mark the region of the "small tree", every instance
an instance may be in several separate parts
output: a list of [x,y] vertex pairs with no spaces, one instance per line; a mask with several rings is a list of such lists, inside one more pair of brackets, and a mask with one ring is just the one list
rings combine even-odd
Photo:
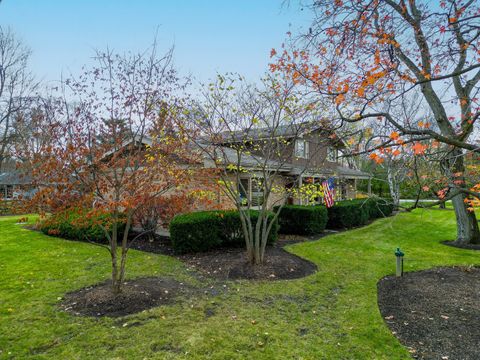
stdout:
[[[265,250],[269,233],[290,192],[287,184],[281,181],[281,174],[291,165],[294,140],[319,127],[317,104],[302,102],[288,85],[280,83],[281,79],[271,77],[265,80],[260,87],[246,84],[242,77],[218,76],[217,81],[205,87],[204,102],[200,104],[191,112],[192,118],[191,124],[196,130],[193,140],[206,156],[212,167],[216,169],[220,177],[220,184],[225,195],[239,212],[246,245],[247,257],[251,264],[262,264],[265,259]],[[297,180],[309,166],[306,159],[296,174],[291,174],[291,184],[296,184]],[[253,208],[259,212],[258,220],[253,223],[250,215]],[[302,194],[309,197],[313,196],[311,187]],[[311,154],[318,150],[311,148]]]
[[[56,198],[65,200],[50,210],[80,205],[91,209],[90,214],[93,219],[96,214],[108,212],[111,216],[109,226],[103,226],[109,243],[106,247],[110,255],[112,267],[112,288],[115,294],[120,292],[125,275],[128,250],[133,240],[129,236],[135,214],[143,202],[150,202],[186,183],[194,176],[189,166],[195,159],[187,149],[185,138],[173,125],[180,103],[179,95],[184,88],[172,66],[172,49],[159,58],[155,44],[150,51],[140,54],[115,55],[111,52],[97,52],[95,59],[96,65],[84,71],[80,78],[66,80],[63,89],[63,100],[53,115],[57,120],[47,131],[53,134],[52,139],[33,160],[32,166],[34,177],[41,188],[34,200],[41,205]],[[126,223],[123,234],[118,233],[120,221]]]
[[15,119],[21,111],[27,108],[29,104],[29,99],[36,87],[34,80],[27,67],[31,53],[30,49],[17,39],[10,29],[6,28],[0,26],[0,173],[3,169],[3,165],[6,159],[12,155],[14,142],[12,138],[12,134],[15,128],[14,123]]

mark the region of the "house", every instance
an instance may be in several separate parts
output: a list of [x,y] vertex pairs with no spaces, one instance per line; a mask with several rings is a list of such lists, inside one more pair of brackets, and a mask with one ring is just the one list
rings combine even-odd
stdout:
[[[275,173],[275,185],[279,189],[301,188],[303,184],[321,184],[323,180],[334,178],[335,184],[336,200],[351,199],[357,197],[357,180],[371,180],[371,175],[357,169],[351,159],[343,156],[346,151],[346,145],[338,138],[334,132],[312,123],[302,123],[295,126],[289,125],[277,126],[273,140],[270,130],[260,128],[249,129],[247,142],[244,131],[215,134],[215,140],[203,136],[190,142],[191,151],[197,153],[195,162],[181,165],[190,167],[221,170],[235,186],[241,199],[247,202],[254,208],[262,205],[264,194],[260,180],[264,175],[265,168]],[[220,178],[213,176],[208,182],[204,179],[192,180],[189,185],[193,189],[200,189],[204,187],[210,191],[213,199],[210,203],[212,208],[231,208],[235,206],[231,196],[226,195],[221,186],[209,187],[206,183],[217,184]],[[300,195],[293,195],[287,191],[279,191],[270,195],[267,206],[271,208],[284,202],[303,205],[308,201]],[[258,144],[275,143],[279,148],[275,155],[268,158],[263,157]],[[134,140],[148,146],[153,146],[150,138],[143,136]],[[244,147],[247,151],[238,152],[238,146]],[[239,167],[246,170],[239,173],[234,170]],[[319,197],[315,201],[322,204],[323,199]],[[124,147],[132,142],[126,141]],[[171,195],[175,190],[167,192]]]
[[[330,131],[314,123],[302,123],[293,125],[281,125],[273,129],[260,128],[250,129],[247,135],[244,130],[219,134],[215,147],[218,155],[214,165],[226,168],[230,163],[249,170],[241,174],[238,189],[240,195],[253,206],[261,205],[263,194],[261,184],[258,180],[266,166],[275,171],[277,188],[289,188],[294,187],[301,188],[303,184],[321,184],[324,179],[333,178],[335,182],[336,200],[351,199],[357,197],[357,180],[371,180],[371,175],[357,169],[351,158],[345,157],[346,145],[336,135],[334,131]],[[273,194],[269,200],[269,208],[285,201],[285,194]],[[292,204],[304,204],[308,201],[300,195],[287,197],[286,202]],[[271,143],[280,148],[265,158],[259,148],[263,149]],[[236,150],[238,146],[243,146],[248,150],[241,153]],[[236,181],[237,177],[233,173],[230,181]],[[212,146],[206,140],[202,146]],[[324,199],[318,198],[315,202],[322,203]],[[275,142],[274,137],[281,140]]]
[[31,185],[31,178],[25,173],[21,170],[18,163],[13,160],[9,159],[4,162],[2,167],[2,171],[0,173],[0,199],[9,201],[18,199],[21,197],[27,197],[31,196],[34,190]]

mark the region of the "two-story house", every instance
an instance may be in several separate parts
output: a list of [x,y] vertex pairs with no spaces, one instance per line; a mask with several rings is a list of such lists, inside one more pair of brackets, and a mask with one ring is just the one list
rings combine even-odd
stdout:
[[[356,198],[357,194],[357,180],[362,179],[371,180],[371,175],[356,169],[354,163],[348,157],[344,157],[345,144],[336,136],[335,132],[326,130],[313,123],[279,126],[274,129],[258,128],[248,130],[248,135],[245,131],[231,132],[221,134],[215,145],[219,148],[220,156],[215,166],[228,166],[228,164],[239,164],[242,168],[250,170],[242,172],[238,189],[239,193],[253,206],[261,205],[263,190],[260,183],[257,179],[262,176],[260,170],[266,163],[276,170],[277,186],[286,188],[295,187],[301,187],[304,183],[315,184],[329,178],[334,178],[335,182],[336,200]],[[289,195],[286,200],[289,204],[304,204],[305,200],[300,196]],[[269,205],[275,205],[283,200],[273,194]],[[233,150],[239,145],[248,148],[241,155],[240,162],[238,151]],[[267,146],[281,147],[275,151],[264,151]],[[317,202],[322,203],[323,198],[318,198]],[[269,153],[268,158],[264,157],[265,152]],[[237,176],[231,176],[233,182]]]
[[[231,132],[227,134],[217,134],[215,143],[206,139],[191,142],[191,149],[198,153],[196,164],[183,164],[197,168],[215,168],[222,171],[228,175],[231,182],[240,182],[236,185],[240,196],[253,207],[261,205],[263,201],[263,189],[258,179],[262,177],[261,169],[265,169],[264,164],[275,170],[275,180],[277,188],[281,189],[298,188],[305,184],[320,184],[325,179],[334,178],[335,184],[336,200],[356,198],[357,194],[357,179],[370,179],[371,175],[355,168],[353,162],[349,163],[348,158],[342,156],[346,146],[334,133],[310,123],[293,128],[289,126],[278,126],[273,137],[271,132],[261,128],[249,129],[248,141],[245,141],[245,131]],[[270,195],[268,202],[269,207],[285,202],[292,204],[305,204],[305,200],[301,196],[289,195],[293,192],[280,192]],[[216,185],[214,199],[211,203],[212,208],[233,208],[234,204],[221,188]],[[280,148],[267,159],[263,157],[257,145],[274,144]],[[219,179],[212,175],[210,180],[199,179],[198,183],[191,181],[192,188],[200,187],[207,183],[216,184]],[[214,148],[218,155],[214,159],[205,152],[206,147]],[[152,145],[152,141],[147,137],[142,137],[140,141],[146,146]],[[248,151],[242,151],[241,157],[235,149],[239,144]],[[238,164],[244,170],[237,176],[236,169],[232,164]],[[318,197],[317,202],[322,203],[323,199]],[[210,190],[214,187],[206,187]]]

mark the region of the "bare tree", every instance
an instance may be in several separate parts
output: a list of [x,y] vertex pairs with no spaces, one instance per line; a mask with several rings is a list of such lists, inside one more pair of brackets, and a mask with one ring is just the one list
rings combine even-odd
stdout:
[[27,67],[28,62],[31,52],[22,42],[17,39],[11,30],[0,26],[0,173],[5,161],[9,156],[12,144],[12,130],[15,117],[28,105],[29,98],[36,87],[32,75],[28,72]]
[[[288,191],[281,175],[291,171],[294,141],[321,126],[318,120],[318,110],[315,104],[302,101],[295,94],[292,83],[288,84],[281,83],[282,79],[272,77],[265,79],[261,86],[247,85],[242,77],[230,76],[218,76],[217,81],[205,87],[204,100],[192,114],[193,122],[196,132],[192,140],[199,146],[219,175],[224,193],[239,212],[246,246],[247,256],[251,264],[264,263],[267,241],[273,225],[285,203],[286,198],[295,190],[299,196],[303,189],[294,186]],[[290,183],[296,185],[298,178],[310,167],[307,160],[299,166],[296,173],[290,173]],[[302,193],[305,196],[314,196],[314,185]],[[253,210],[258,210],[258,216],[251,216]],[[310,149],[311,154],[318,150],[315,147]],[[320,193],[320,187],[316,186],[316,191]],[[310,151],[304,147],[302,151]]]

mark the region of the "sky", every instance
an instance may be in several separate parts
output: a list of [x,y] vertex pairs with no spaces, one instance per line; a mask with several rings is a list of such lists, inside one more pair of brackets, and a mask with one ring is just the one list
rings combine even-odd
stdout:
[[0,25],[9,27],[32,51],[30,68],[37,77],[47,83],[57,81],[62,75],[79,74],[82,65],[90,63],[95,49],[104,49],[108,47],[119,53],[145,50],[152,42],[156,32],[160,50],[175,45],[174,59],[178,70],[185,75],[192,75],[199,81],[206,82],[218,73],[237,72],[254,82],[267,70],[271,48],[278,48],[284,39],[286,32],[308,27],[309,15],[308,10],[302,10],[295,0],[288,6],[282,6],[282,0],[76,0],[3,0],[0,4]]

